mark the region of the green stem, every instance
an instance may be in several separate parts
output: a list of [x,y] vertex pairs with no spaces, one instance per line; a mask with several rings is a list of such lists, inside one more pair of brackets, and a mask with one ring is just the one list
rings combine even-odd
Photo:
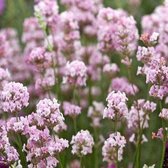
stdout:
[[116,115],[114,123],[114,131],[117,132],[117,124],[118,120],[117,115]]
[[98,145],[97,147],[98,139],[97,130],[94,126],[94,131],[95,141],[95,145],[94,150],[95,150],[94,152],[94,156],[95,164],[94,163],[95,168],[98,168]]
[[[138,111],[138,133],[137,148],[136,163],[136,168],[140,168],[141,154],[141,145],[142,133],[142,129],[144,128],[141,129],[141,124],[139,110]],[[144,120],[143,122],[145,121],[145,117]],[[143,125],[142,123],[142,128],[143,126]]]
[[63,167],[60,156],[58,153],[59,165],[60,163],[60,168],[64,168]]
[[[136,148],[135,157],[136,158],[135,161],[136,168],[140,168],[141,164],[141,142],[143,130],[143,127],[144,123],[142,124],[142,128],[141,129],[141,124],[139,110],[137,110],[138,112],[138,136]],[[130,82],[133,83],[132,82],[131,67],[128,67],[128,77]],[[133,84],[132,84],[132,88],[134,93],[136,93],[135,89],[134,88]],[[137,100],[135,100],[136,102],[137,105]],[[145,121],[145,118],[144,120],[143,122]]]
[[161,157],[160,168],[163,168],[163,164],[164,160],[165,152],[166,141],[165,138],[164,138],[162,146],[162,152]]
[[89,104],[91,107],[92,103],[92,85],[91,76],[89,79],[89,96],[88,94],[89,98],[88,97],[89,100]]
[[[162,150],[161,157],[160,168],[163,168],[163,165],[165,153],[166,143],[167,137],[167,133],[165,129],[164,121],[162,119],[163,136]],[[161,100],[159,104],[160,108],[160,112],[162,109],[162,104]]]
[[80,168],[83,168],[82,157],[81,155],[80,160]]
[[77,133],[77,125],[76,118],[73,118],[74,128],[75,133]]

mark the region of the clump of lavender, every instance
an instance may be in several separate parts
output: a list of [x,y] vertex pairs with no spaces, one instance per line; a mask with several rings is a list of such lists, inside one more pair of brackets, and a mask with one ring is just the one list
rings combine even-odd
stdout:
[[104,110],[103,114],[103,118],[108,118],[113,119],[117,118],[119,119],[123,117],[125,118],[126,117],[128,113],[128,109],[126,103],[128,99],[127,98],[125,94],[126,93],[123,93],[119,91],[117,92],[113,91],[111,92],[110,92],[106,99],[107,103],[107,107]]
[[81,130],[81,131],[76,134],[76,135],[72,137],[71,143],[72,147],[72,154],[75,154],[79,156],[80,157],[81,157],[88,154],[92,153],[92,150],[94,143],[93,137],[91,135],[88,130]]
[[3,87],[3,91],[1,92],[0,97],[2,108],[5,112],[17,113],[19,111],[24,107],[27,107],[29,104],[29,94],[26,87],[22,85],[24,84],[21,83],[12,82],[5,84],[5,86]]
[[103,160],[108,162],[109,163],[115,163],[122,160],[123,156],[123,148],[124,148],[126,144],[126,140],[124,136],[120,136],[122,135],[118,132],[110,134],[109,138],[106,140],[105,140],[102,150]]

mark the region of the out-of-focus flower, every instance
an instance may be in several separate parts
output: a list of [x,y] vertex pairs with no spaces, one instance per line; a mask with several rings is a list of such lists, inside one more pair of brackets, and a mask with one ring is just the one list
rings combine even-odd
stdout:
[[63,83],[67,83],[78,86],[84,86],[86,85],[87,73],[87,68],[84,63],[84,62],[76,60],[69,63],[70,62],[68,62],[65,68],[65,71],[63,79]]
[[28,56],[28,62],[32,64],[38,69],[47,68],[51,66],[52,64],[52,53],[47,52],[43,47],[39,47],[34,49],[31,51],[29,58]]
[[120,71],[119,66],[118,68],[117,64],[113,63],[114,64],[108,64],[110,63],[106,64],[105,64],[103,68],[103,72],[108,75],[110,76],[114,76],[116,73]]
[[159,117],[164,118],[162,119],[168,120],[168,109],[164,108],[163,108],[159,115]]
[[133,95],[137,94],[138,90],[139,91],[137,86],[128,82],[127,78],[123,77],[117,77],[113,79],[112,80],[111,85],[109,89],[109,91],[116,91],[125,92],[127,96],[128,95],[129,97],[129,95]]
[[52,0],[46,0],[44,1],[37,1],[39,2],[35,4],[34,9],[36,17],[39,19],[39,23],[42,28],[46,28],[43,26],[47,26],[46,25],[51,27],[52,29],[54,26],[54,29],[58,20],[58,7],[59,9],[57,2],[58,1]]
[[80,162],[77,160],[73,160],[70,164],[70,168],[80,168]]
[[152,132],[152,139],[156,138],[163,139],[164,135],[163,134],[163,128],[159,128],[157,132],[156,133]]
[[93,105],[89,107],[88,112],[88,118],[89,116],[92,120],[92,126],[95,127],[99,127],[101,126],[100,121],[103,117],[104,104],[101,102],[93,101]]
[[115,10],[111,8],[103,8],[99,11],[98,18],[98,42],[99,48],[103,51],[112,51],[112,50],[120,53],[121,54],[123,59],[130,57],[131,55],[135,50],[137,46],[138,35],[138,31],[136,25],[136,23],[133,17],[128,15],[125,11],[118,9],[120,10]]
[[5,0],[0,0],[0,16],[3,12],[5,7]]
[[63,105],[64,115],[69,115],[67,116],[75,117],[81,113],[81,107],[78,106],[70,103],[68,102],[64,102]]

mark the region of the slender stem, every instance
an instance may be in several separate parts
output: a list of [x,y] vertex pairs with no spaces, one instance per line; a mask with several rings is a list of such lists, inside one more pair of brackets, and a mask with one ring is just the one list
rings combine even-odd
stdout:
[[141,156],[141,144],[142,134],[141,127],[141,123],[139,111],[138,109],[138,133],[137,148],[137,153],[136,164],[137,162],[136,167],[139,168],[140,168],[140,162],[141,158],[140,160]]
[[98,168],[98,145],[97,147],[98,140],[97,129],[95,126],[94,129],[95,142],[94,151],[95,149],[94,154],[94,155],[95,165],[94,163],[95,168]]
[[83,168],[82,157],[81,155],[80,160],[80,168]]
[[[162,149],[161,157],[160,168],[163,168],[164,159],[165,153],[166,143],[167,137],[167,133],[165,129],[164,121],[162,119],[163,136]],[[162,104],[161,100],[159,104],[160,108],[160,112],[162,109]]]
[[118,120],[117,115],[116,115],[114,123],[114,131],[117,132],[117,124]]
[[103,101],[105,97],[105,94],[104,89],[105,91],[104,84],[104,77],[103,66],[101,69],[101,86],[100,84],[101,88],[101,94]]
[[162,152],[161,157],[160,168],[163,168],[164,157],[165,155],[165,151],[166,141],[164,136],[162,147]]
[[[141,124],[139,111],[137,108],[138,116],[138,136],[136,148],[136,154],[135,152],[136,162],[136,168],[140,168],[141,162],[141,142],[143,129],[143,125],[141,129]],[[132,83],[132,78],[131,71],[131,67],[128,67],[128,77],[131,83]],[[136,93],[135,89],[133,85],[133,83],[132,86],[132,87],[134,94]],[[137,105],[137,100],[135,100],[135,101]]]
[[115,168],[116,168],[120,167],[118,165],[118,146],[116,149],[116,163]]
[[77,133],[77,124],[75,116],[73,119],[74,129],[75,133]]
[[61,168],[64,168],[61,161],[60,155],[58,153],[58,157],[60,165]]
[[88,94],[89,98],[88,97],[89,100],[89,105],[92,105],[92,85],[91,76],[89,79],[89,96]]

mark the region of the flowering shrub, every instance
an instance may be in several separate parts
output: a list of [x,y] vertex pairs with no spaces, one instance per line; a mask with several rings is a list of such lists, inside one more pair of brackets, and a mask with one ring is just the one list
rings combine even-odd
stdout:
[[[135,11],[130,10],[135,6],[139,9],[143,3],[139,0],[128,0],[128,10],[124,9],[120,0],[116,0],[117,9],[109,6],[102,0],[34,0],[34,15],[24,19],[22,34],[18,34],[14,28],[5,27],[0,30],[0,168],[53,168],[57,167],[66,168],[158,168],[166,168],[168,164],[168,85],[168,4],[167,0],[150,14],[143,16],[137,20]],[[0,16],[5,11],[9,4],[4,1],[0,0]]]

